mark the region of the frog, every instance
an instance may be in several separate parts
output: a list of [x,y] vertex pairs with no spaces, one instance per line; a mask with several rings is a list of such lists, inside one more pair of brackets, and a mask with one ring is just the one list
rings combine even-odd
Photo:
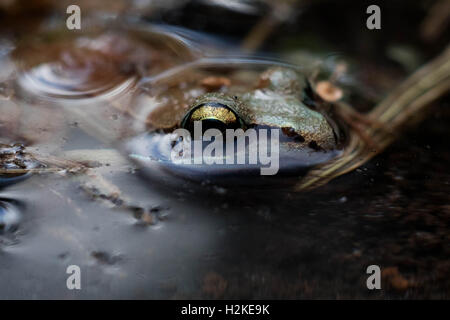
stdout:
[[[126,150],[144,171],[157,171],[161,169],[155,168],[155,163],[167,171],[172,172],[177,176],[183,176],[202,181],[208,180],[222,185],[229,184],[223,176],[255,176],[256,166],[212,165],[183,165],[175,164],[170,155],[177,145],[179,137],[172,133],[178,129],[186,129],[194,137],[194,122],[201,122],[203,130],[218,129],[226,139],[226,129],[242,130],[244,135],[250,129],[260,132],[264,130],[279,130],[279,146],[278,154],[281,173],[296,171],[300,174],[315,165],[328,161],[342,152],[345,138],[339,122],[334,120],[329,113],[329,103],[320,98],[314,91],[308,79],[308,75],[288,66],[272,65],[261,68],[255,68],[243,76],[242,70],[221,70],[221,73],[202,70],[190,70],[189,76],[180,87],[170,89],[173,96],[182,97],[175,100],[167,100],[167,90],[160,95],[156,91],[151,92],[152,98],[156,100],[155,106],[146,110],[147,127],[144,133],[131,140]],[[170,85],[159,83],[156,85],[166,88]],[[184,79],[181,73],[176,79]],[[249,179],[247,183],[254,183],[254,179]],[[273,176],[279,172],[274,170]],[[275,183],[276,178],[269,182]],[[157,86],[152,82],[152,88]]]

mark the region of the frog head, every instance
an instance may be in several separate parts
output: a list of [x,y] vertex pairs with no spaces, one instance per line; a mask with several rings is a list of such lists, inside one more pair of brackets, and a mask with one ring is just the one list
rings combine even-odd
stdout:
[[256,88],[243,93],[237,94],[217,92],[207,93],[199,97],[194,101],[181,122],[181,127],[192,131],[194,121],[203,121],[203,129],[216,128],[220,130],[241,128],[242,129],[267,127],[280,129],[282,133],[282,143],[285,148],[300,150],[311,149],[311,151],[326,151],[337,149],[339,144],[339,132],[338,128],[327,115],[318,97],[314,96],[311,87],[306,79],[293,70],[286,68],[272,68],[261,74]]

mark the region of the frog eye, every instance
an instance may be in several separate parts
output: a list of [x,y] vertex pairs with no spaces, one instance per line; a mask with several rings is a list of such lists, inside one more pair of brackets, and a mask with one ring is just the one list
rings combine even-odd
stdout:
[[244,128],[244,123],[235,111],[226,105],[218,102],[205,102],[207,103],[202,103],[192,108],[184,117],[181,124],[182,128],[189,130],[192,135],[194,128],[194,123],[197,121],[201,121],[203,132],[211,128],[215,128],[223,132],[227,129],[233,129]]

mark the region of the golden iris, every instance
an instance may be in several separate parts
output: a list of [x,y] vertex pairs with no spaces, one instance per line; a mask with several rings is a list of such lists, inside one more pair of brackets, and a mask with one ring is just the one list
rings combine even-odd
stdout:
[[194,122],[198,121],[202,121],[202,130],[205,131],[211,128],[219,129],[221,131],[228,129],[232,129],[243,128],[243,122],[233,110],[224,104],[216,102],[207,102],[196,106],[189,111],[184,118],[180,127],[190,130],[192,133]]

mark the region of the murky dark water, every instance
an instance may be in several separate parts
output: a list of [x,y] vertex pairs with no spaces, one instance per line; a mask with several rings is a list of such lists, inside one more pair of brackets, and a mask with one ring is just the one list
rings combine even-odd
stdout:
[[[430,116],[418,127],[407,132],[382,154],[356,170],[316,190],[303,193],[293,192],[290,183],[299,177],[290,175],[274,183],[242,176],[247,181],[223,186],[212,181],[187,180],[168,173],[159,166],[146,166],[129,155],[138,149],[128,143],[154,126],[154,119],[148,117],[149,112],[167,104],[176,105],[180,113],[187,109],[183,101],[203,93],[198,80],[213,73],[236,79],[235,86],[241,90],[267,65],[320,60],[324,69],[334,69],[339,61],[331,50],[326,55],[300,55],[296,52],[266,52],[263,57],[243,56],[235,42],[182,28],[141,22],[115,25],[112,29],[96,23],[81,32],[72,33],[55,26],[18,37],[0,36],[0,169],[15,169],[15,174],[0,172],[0,299],[189,298],[448,298],[450,293],[449,198],[450,191],[449,150],[444,137],[450,136],[448,98],[439,100],[430,109]],[[362,110],[387,87],[397,83],[407,73],[388,65],[393,77],[365,92],[371,78],[350,95]],[[382,268],[382,291],[369,291],[366,286],[366,267],[373,263]],[[81,290],[67,290],[68,265],[78,265],[82,271]],[[372,65],[368,64],[342,80],[342,85],[351,88]],[[163,114],[157,119],[169,128],[172,118]],[[23,169],[36,169],[39,173],[23,173]],[[309,65],[304,63],[299,68],[308,69]]]

